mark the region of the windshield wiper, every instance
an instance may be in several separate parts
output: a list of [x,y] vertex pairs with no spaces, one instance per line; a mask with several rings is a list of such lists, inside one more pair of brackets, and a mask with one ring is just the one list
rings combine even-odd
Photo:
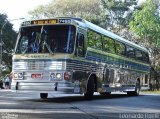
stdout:
[[[49,53],[54,54],[50,48],[51,47],[47,44],[46,40],[47,38],[45,36],[44,40],[42,48],[43,47],[44,49],[44,44],[46,46],[49,52]],[[45,34],[43,35],[47,35],[46,30],[45,32],[44,25],[43,27],[42,25],[40,38],[42,41],[41,37],[42,38],[43,33]]]
[[49,53],[54,54],[47,43],[45,39],[43,45],[45,45],[47,48],[49,52]]

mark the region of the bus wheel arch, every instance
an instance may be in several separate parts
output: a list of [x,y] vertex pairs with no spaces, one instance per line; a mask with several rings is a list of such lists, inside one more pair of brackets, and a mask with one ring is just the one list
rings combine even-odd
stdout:
[[140,85],[140,79],[139,78],[136,80],[135,89],[134,91],[129,91],[128,90],[127,95],[132,96],[138,96],[140,92],[140,88],[141,90]]
[[94,93],[97,89],[97,79],[95,74],[91,74],[93,75],[90,75],[87,81],[86,90],[84,94],[84,98],[88,100],[91,100],[93,97]]

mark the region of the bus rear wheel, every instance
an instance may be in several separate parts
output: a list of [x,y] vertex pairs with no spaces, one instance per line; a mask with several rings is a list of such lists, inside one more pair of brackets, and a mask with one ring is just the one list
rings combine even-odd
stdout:
[[47,99],[48,95],[48,93],[40,93],[41,100],[42,99]]
[[140,82],[141,81],[137,80],[135,88],[135,91],[131,91],[127,92],[127,95],[132,96],[138,96],[140,92]]
[[87,100],[92,100],[93,99],[94,89],[94,78],[95,77],[91,76],[88,81],[87,86],[87,90],[85,94],[84,93],[84,98]]

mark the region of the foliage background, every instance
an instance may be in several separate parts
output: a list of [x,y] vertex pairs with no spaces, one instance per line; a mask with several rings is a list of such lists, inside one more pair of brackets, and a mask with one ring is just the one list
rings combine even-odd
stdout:
[[[0,27],[1,29],[0,29],[2,32],[3,33],[1,37],[0,35],[0,38],[2,38],[2,50],[3,48],[2,57],[2,76],[5,76],[6,74],[10,73],[12,65],[12,58],[11,53],[12,55],[12,50],[13,50],[15,45],[17,34],[13,29],[13,25],[8,21],[8,18],[6,14],[0,14]],[[2,30],[2,27],[5,23],[6,23],[6,24]]]

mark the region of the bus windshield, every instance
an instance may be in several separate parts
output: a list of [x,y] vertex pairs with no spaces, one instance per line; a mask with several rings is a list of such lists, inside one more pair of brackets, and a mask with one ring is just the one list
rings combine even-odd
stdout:
[[75,38],[76,28],[72,25],[40,25],[36,26],[22,27],[19,34],[17,47],[16,48],[16,52],[14,52],[18,54],[41,53],[72,53],[74,49]]

